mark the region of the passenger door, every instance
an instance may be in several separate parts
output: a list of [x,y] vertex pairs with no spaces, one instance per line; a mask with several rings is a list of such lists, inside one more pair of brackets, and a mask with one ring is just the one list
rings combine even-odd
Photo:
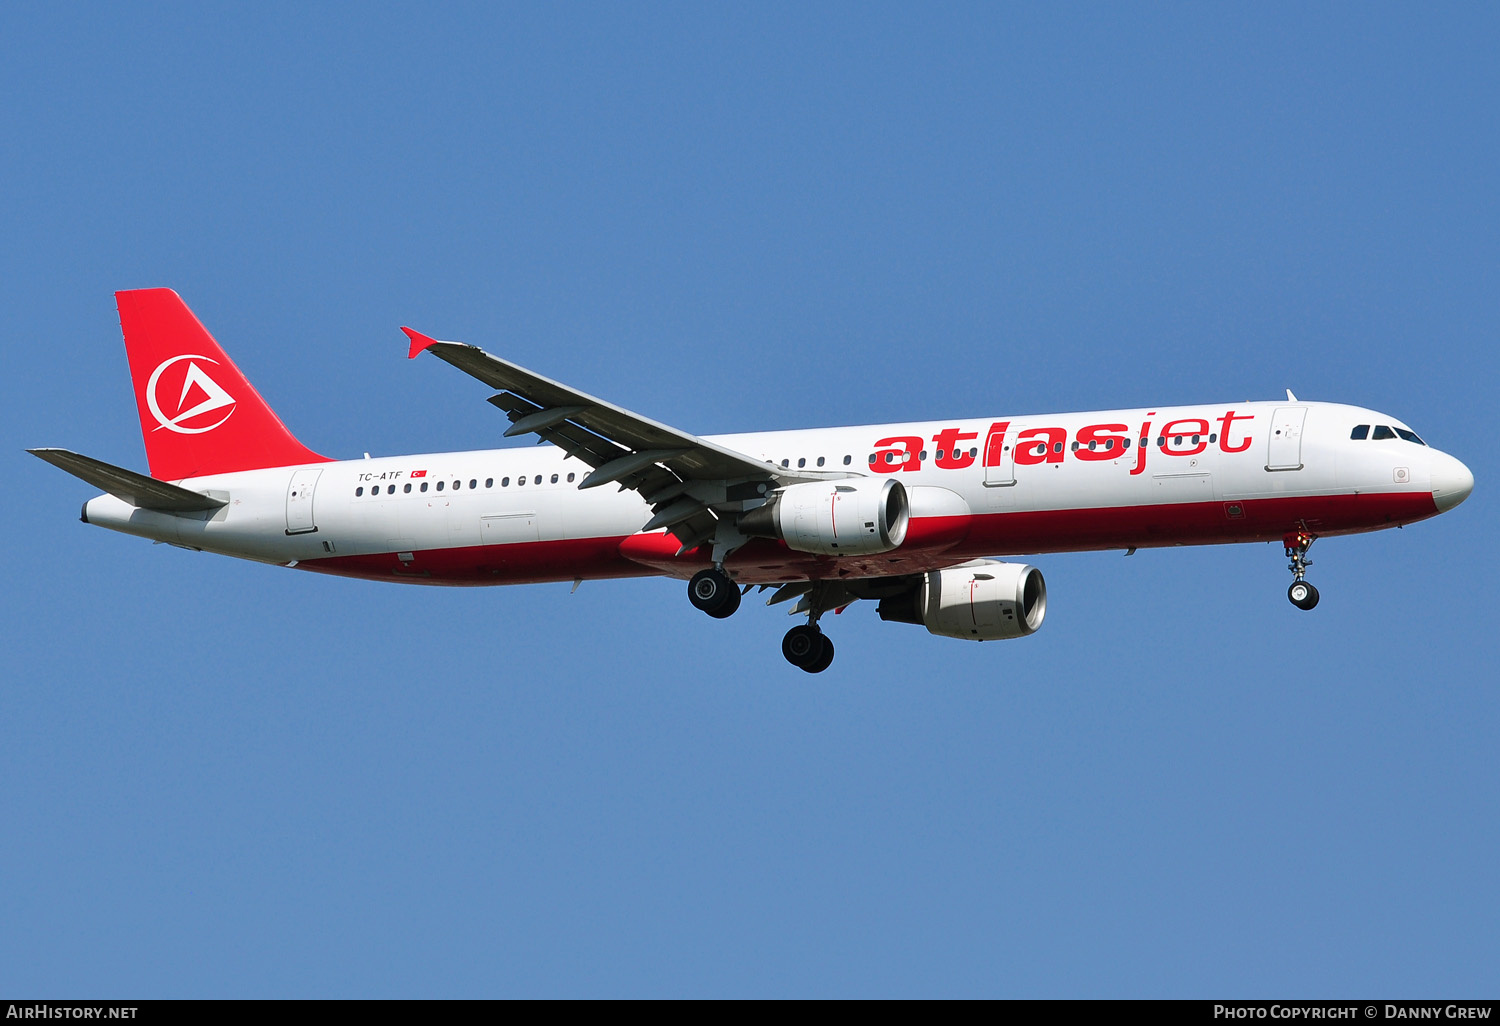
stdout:
[[288,488],[286,502],[286,535],[316,532],[317,528],[314,519],[314,497],[316,484],[322,472],[322,468],[305,468],[294,471]]
[[1272,421],[1266,471],[1296,471],[1302,469],[1301,448],[1303,429],[1307,407],[1282,407],[1275,410]]

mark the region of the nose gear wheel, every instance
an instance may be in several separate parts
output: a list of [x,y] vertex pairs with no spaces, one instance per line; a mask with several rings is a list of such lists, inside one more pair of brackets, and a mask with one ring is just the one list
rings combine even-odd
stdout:
[[1294,579],[1288,590],[1288,598],[1294,606],[1305,611],[1314,608],[1319,600],[1319,593],[1312,584],[1304,580],[1307,568],[1312,562],[1305,557],[1316,537],[1308,531],[1305,526],[1285,535],[1283,541],[1285,553],[1290,562],[1288,568],[1293,573]]

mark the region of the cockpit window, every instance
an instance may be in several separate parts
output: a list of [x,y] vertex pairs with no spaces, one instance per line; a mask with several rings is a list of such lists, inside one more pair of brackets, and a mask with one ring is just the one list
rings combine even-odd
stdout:
[[1364,440],[1368,438],[1370,429],[1370,425],[1366,424],[1362,424],[1354,427],[1350,436],[1351,440]]
[[1373,440],[1391,440],[1397,437],[1390,427],[1383,425],[1377,425],[1374,429]]
[[1425,446],[1426,444],[1416,433],[1404,428],[1397,427],[1395,429],[1397,433],[1402,439],[1416,444]]

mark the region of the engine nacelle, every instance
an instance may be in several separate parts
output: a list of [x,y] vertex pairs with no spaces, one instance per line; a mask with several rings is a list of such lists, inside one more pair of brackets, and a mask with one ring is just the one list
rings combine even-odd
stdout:
[[1041,572],[1032,566],[981,559],[968,565],[926,573],[914,588],[881,600],[877,611],[883,620],[921,624],[934,635],[975,640],[1003,640],[1031,635],[1042,625],[1046,608],[1046,586]]
[[906,490],[900,482],[893,479],[848,478],[823,482],[808,482],[785,487],[766,504],[744,514],[737,523],[740,531],[748,536],[779,539],[795,551],[832,555],[864,555],[885,552],[900,546],[906,535],[910,514]]

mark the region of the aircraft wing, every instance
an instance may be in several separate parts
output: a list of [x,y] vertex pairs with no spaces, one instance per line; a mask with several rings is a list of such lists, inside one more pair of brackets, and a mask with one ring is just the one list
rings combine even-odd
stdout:
[[638,491],[653,508],[653,516],[641,530],[649,531],[669,527],[685,551],[713,538],[719,521],[713,510],[741,509],[764,498],[774,488],[805,481],[848,478],[849,472],[792,471],[688,434],[533,372],[467,344],[436,340],[406,327],[401,328],[411,341],[410,358],[427,351],[500,391],[488,401],[505,412],[511,423],[506,436],[534,433],[594,469],[580,484],[581,489],[612,483]]

